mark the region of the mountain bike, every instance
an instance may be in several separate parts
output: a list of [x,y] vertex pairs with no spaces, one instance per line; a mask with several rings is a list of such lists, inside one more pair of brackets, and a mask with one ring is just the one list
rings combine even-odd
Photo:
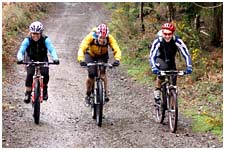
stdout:
[[163,124],[163,122],[165,117],[165,113],[167,110],[168,114],[168,123],[170,131],[170,132],[175,133],[177,128],[178,118],[178,103],[177,92],[177,88],[176,86],[172,84],[172,78],[176,76],[183,76],[187,73],[184,71],[176,71],[171,70],[173,71],[160,71],[159,76],[165,76],[165,79],[161,85],[160,92],[161,90],[160,98],[159,102],[155,104],[155,117],[156,121],[162,124]]
[[87,67],[94,66],[96,66],[96,71],[97,73],[94,80],[95,80],[95,82],[92,88],[91,96],[90,103],[91,101],[92,118],[96,120],[96,124],[101,127],[102,123],[103,111],[103,106],[105,103],[104,87],[103,84],[104,82],[102,78],[101,79],[101,74],[100,72],[108,67],[111,68],[115,67],[111,64],[106,63],[102,62],[92,62],[94,63],[89,63],[88,62]]
[[33,114],[34,122],[37,124],[39,124],[40,116],[40,105],[43,101],[43,76],[41,74],[40,68],[43,67],[47,67],[51,64],[56,64],[53,62],[39,62],[32,61],[30,62],[23,62],[20,64],[24,64],[28,66],[31,65],[35,66],[35,74],[33,75],[32,92],[31,96],[32,102]]

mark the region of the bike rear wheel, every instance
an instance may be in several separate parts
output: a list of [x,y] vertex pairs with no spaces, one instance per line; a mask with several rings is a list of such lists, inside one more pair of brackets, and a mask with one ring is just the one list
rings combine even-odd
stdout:
[[41,92],[40,88],[40,84],[39,80],[37,80],[35,81],[34,96],[33,108],[33,112],[34,122],[37,124],[39,124],[40,116],[40,93],[41,95],[40,90]]
[[96,93],[97,99],[97,104],[95,104],[96,110],[96,121],[97,125],[101,127],[102,123],[103,111],[103,89],[102,82],[97,82],[97,89]]
[[166,104],[166,100],[165,85],[162,89],[160,99],[160,103],[158,104],[156,104],[155,110],[156,120],[155,118],[156,122],[157,122],[162,124],[164,120],[165,116]]
[[169,104],[169,109],[168,113],[169,125],[170,132],[175,133],[177,128],[178,116],[178,106],[177,95],[175,89],[173,89],[170,91]]

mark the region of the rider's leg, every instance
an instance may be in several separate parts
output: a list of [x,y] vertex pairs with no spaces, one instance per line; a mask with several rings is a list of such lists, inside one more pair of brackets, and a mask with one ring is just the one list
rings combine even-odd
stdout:
[[94,83],[94,79],[96,72],[95,74],[95,70],[96,70],[94,66],[90,67],[88,69],[88,77],[86,81],[86,97],[85,98],[86,106],[89,106],[91,104],[90,99],[91,93],[93,89]]
[[101,77],[104,82],[104,86],[105,92],[104,90],[105,94],[105,101],[108,102],[109,101],[108,92],[108,81],[107,76],[105,68],[102,72],[101,70]]
[[87,96],[90,96],[91,94],[94,83],[94,78],[92,78],[88,77],[86,81],[86,87],[87,91],[86,92]]
[[[155,89],[154,94],[154,98],[156,103],[158,103],[160,99],[160,95],[161,93],[160,88],[161,90],[161,85],[165,78],[161,76],[157,76]],[[156,65],[159,69],[160,70],[166,70],[168,69],[168,65],[163,59],[159,58],[157,58],[156,61]]]
[[25,92],[25,96],[24,101],[25,103],[29,103],[31,99],[32,86],[33,78],[33,77],[35,70],[34,66],[28,66],[27,69],[27,74],[25,84],[26,87]]
[[[88,67],[88,77],[86,81],[86,94],[85,101],[87,106],[91,105],[90,104],[90,96],[93,89],[94,83],[94,78],[96,74],[96,67],[94,66],[90,66],[92,67]],[[85,56],[85,62],[88,63],[93,63],[95,60],[96,59],[89,54],[90,53],[86,53]]]
[[157,76],[155,90],[154,91],[154,95],[155,101],[158,101],[160,99],[160,95],[161,91],[160,92],[161,83],[164,81],[158,77]]
[[49,75],[49,67],[41,67],[41,73],[44,78],[43,79],[43,100],[47,100],[48,98],[48,89]]

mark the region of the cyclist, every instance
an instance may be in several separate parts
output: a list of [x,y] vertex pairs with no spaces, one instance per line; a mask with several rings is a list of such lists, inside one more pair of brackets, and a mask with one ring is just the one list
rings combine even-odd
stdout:
[[[166,23],[164,24],[163,24],[160,32],[158,32],[158,36],[156,38],[153,42],[150,50],[150,54],[149,59],[150,65],[154,74],[158,74],[160,70],[176,70],[175,56],[178,50],[180,51],[186,62],[186,73],[188,74],[192,73],[192,61],[190,55],[186,46],[182,40],[182,39],[177,36],[174,35],[175,27],[170,23]],[[156,80],[156,85],[154,93],[155,102],[157,103],[159,101],[160,97],[160,88],[161,84],[164,79],[164,77],[158,76]],[[176,85],[176,77],[174,77],[173,80],[173,85]]]
[[[34,21],[36,22],[31,23],[29,27],[29,36],[24,39],[17,54],[17,63],[20,64],[24,61],[28,62],[33,61],[48,62],[48,58],[47,53],[48,51],[51,55],[55,64],[59,64],[59,60],[54,47],[53,47],[52,43],[48,37],[42,34],[44,29],[42,23],[38,21]],[[27,67],[27,74],[25,84],[26,88],[24,101],[25,103],[29,103],[31,99],[32,84],[33,80],[33,76],[35,72],[35,67],[31,65]],[[43,100],[47,100],[48,98],[48,93],[47,91],[49,79],[49,68],[47,67],[41,67],[41,73],[43,76],[43,85],[44,83],[43,92]]]
[[[109,33],[109,29],[106,24],[100,24],[97,28],[95,27],[83,40],[79,48],[78,52],[77,59],[81,66],[86,66],[88,62],[89,63],[96,61],[102,61],[106,63],[108,62],[109,55],[108,54],[108,47],[109,45],[112,49],[114,56],[115,61],[113,62],[113,66],[119,66],[120,64],[121,56],[121,52],[119,47],[116,41],[113,36]],[[87,106],[91,105],[90,104],[90,97],[92,89],[94,82],[94,78],[96,74],[95,66],[93,66],[88,68],[88,77],[86,81],[86,94],[85,101]],[[104,82],[105,96],[105,101],[107,102],[109,101],[107,85],[107,78],[105,70],[101,72],[101,78],[102,78]]]

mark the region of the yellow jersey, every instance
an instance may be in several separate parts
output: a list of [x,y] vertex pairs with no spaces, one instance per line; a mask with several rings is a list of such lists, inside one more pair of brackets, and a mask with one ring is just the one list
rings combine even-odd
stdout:
[[108,47],[109,45],[112,49],[114,56],[115,60],[121,61],[121,51],[116,41],[112,35],[110,33],[109,36],[107,38],[107,42],[109,42],[105,45],[104,46],[98,45],[94,42],[95,40],[94,33],[93,31],[87,35],[82,41],[79,48],[77,58],[78,61],[84,61],[84,56],[87,51],[92,57],[99,56],[106,54],[108,51]]

